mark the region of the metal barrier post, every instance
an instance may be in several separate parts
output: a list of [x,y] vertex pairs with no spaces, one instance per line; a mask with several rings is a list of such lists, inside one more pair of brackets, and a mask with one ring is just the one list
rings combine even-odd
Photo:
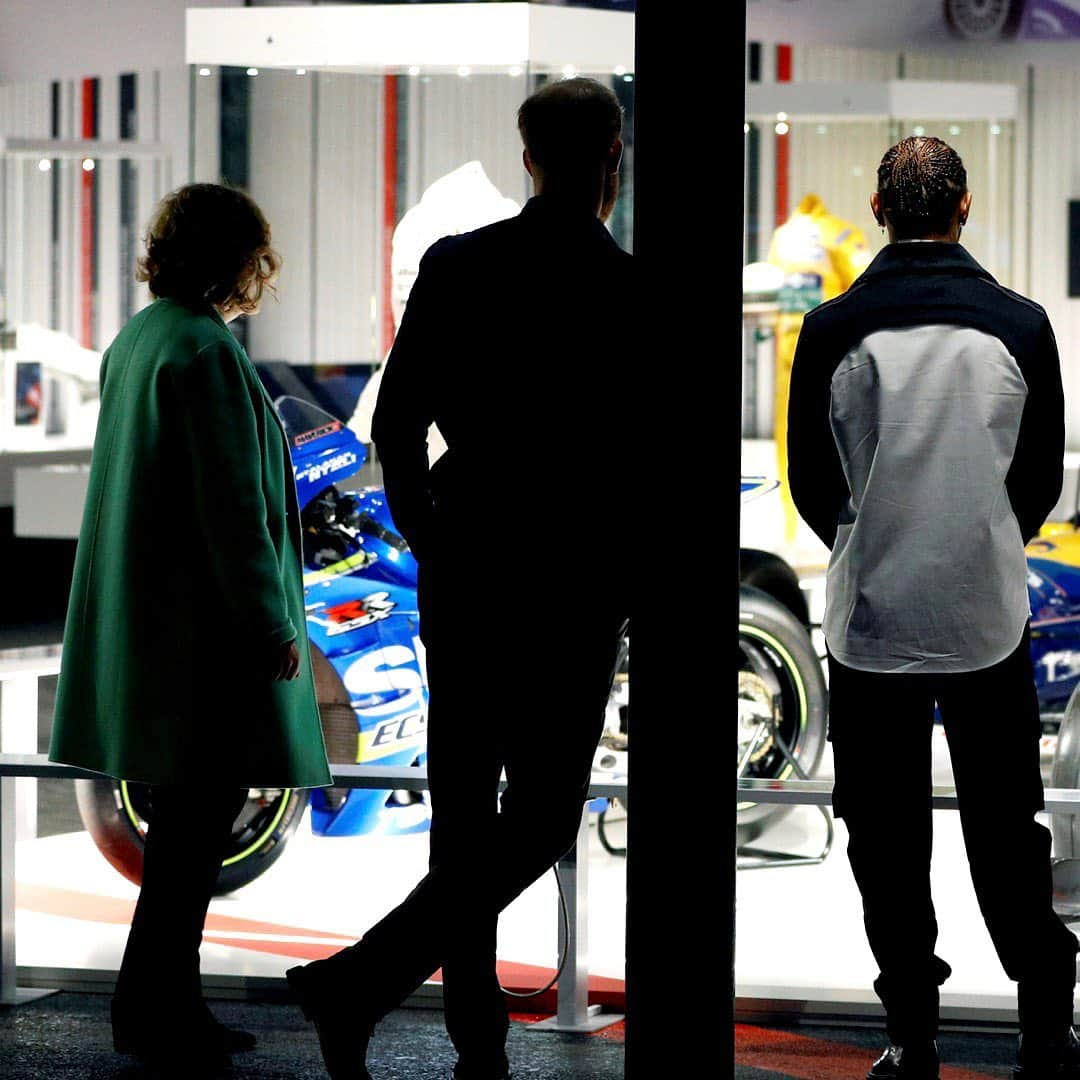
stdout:
[[17,1002],[15,940],[15,780],[0,776],[0,1005],[9,1005]]
[[559,923],[559,952],[567,958],[557,985],[557,1012],[554,1017],[529,1025],[531,1031],[592,1032],[609,1026],[624,1018],[618,1014],[601,1014],[599,1005],[589,1006],[588,931],[589,811],[587,805],[583,811],[575,846],[555,865],[567,913],[567,924]]

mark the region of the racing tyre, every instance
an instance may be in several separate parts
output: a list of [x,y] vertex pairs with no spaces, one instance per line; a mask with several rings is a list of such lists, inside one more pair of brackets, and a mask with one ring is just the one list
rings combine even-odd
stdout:
[[[737,763],[739,777],[786,779],[798,775],[781,743],[807,775],[814,775],[824,748],[826,725],[826,691],[823,671],[806,628],[789,610],[768,594],[749,586],[740,587],[739,642],[739,691]],[[737,846],[744,847],[792,809],[771,804],[740,803],[738,807]]]
[[1018,32],[1026,0],[945,0],[944,7],[946,21],[953,32],[958,36],[968,40],[987,41],[1013,37]]
[[[244,808],[234,823],[230,845],[213,894],[220,896],[237,890],[261,875],[280,858],[288,841],[299,825],[306,803],[303,793],[294,789],[252,789]],[[111,780],[79,780],[75,782],[77,804],[84,825],[104,857],[123,875],[137,885],[141,884],[144,846],[149,808],[147,785]]]

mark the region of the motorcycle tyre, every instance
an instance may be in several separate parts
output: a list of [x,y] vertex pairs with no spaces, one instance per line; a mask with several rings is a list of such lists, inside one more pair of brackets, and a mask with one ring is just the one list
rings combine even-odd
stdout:
[[[805,713],[791,748],[794,757],[808,775],[813,776],[821,760],[826,736],[827,695],[824,674],[807,629],[788,609],[768,594],[749,586],[741,586],[740,594],[739,631],[740,645],[748,635],[759,647],[771,638],[780,648],[768,648],[780,679],[794,685],[801,682],[805,698]],[[746,847],[794,808],[768,804],[740,803],[737,812],[737,848]],[[790,766],[785,766],[780,777],[790,774]],[[758,635],[766,635],[764,643]]]
[[965,23],[965,16],[960,5],[964,0],[944,0],[944,17],[951,32],[957,37],[970,41],[984,41],[1007,40],[1014,38],[1019,30],[1027,0],[1008,0],[1007,7],[998,25],[991,28],[987,31],[973,34]]
[[[119,780],[75,780],[76,801],[83,823],[100,852],[113,867],[135,885],[141,886],[144,841],[127,812],[121,794]],[[270,830],[264,830],[255,846],[249,847],[242,858],[222,866],[214,891],[214,896],[223,896],[238,890],[263,874],[281,857],[289,840],[299,826],[307,801],[305,793],[298,789],[288,789],[284,811]]]

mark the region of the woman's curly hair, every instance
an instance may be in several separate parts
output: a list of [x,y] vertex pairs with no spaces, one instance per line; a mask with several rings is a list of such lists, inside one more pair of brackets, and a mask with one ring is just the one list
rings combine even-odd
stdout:
[[272,289],[281,263],[280,255],[271,247],[271,228],[256,203],[247,193],[233,187],[198,182],[180,188],[165,196],[156,208],[145,236],[146,253],[138,262],[136,279],[147,283],[153,297],[170,297],[194,307],[215,305],[223,309],[234,307],[247,314],[257,311],[264,287]]

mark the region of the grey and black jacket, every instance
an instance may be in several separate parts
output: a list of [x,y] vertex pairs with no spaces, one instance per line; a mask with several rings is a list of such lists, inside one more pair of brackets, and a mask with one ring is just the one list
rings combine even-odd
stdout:
[[1004,659],[1019,643],[1029,615],[1024,544],[1036,534],[1060,495],[1064,448],[1063,396],[1057,347],[1047,315],[1039,305],[1001,286],[957,243],[913,242],[888,244],[849,291],[806,315],[793,364],[788,421],[789,485],[798,512],[831,550],[824,630],[830,653],[844,665],[868,671],[939,673],[977,670]]

